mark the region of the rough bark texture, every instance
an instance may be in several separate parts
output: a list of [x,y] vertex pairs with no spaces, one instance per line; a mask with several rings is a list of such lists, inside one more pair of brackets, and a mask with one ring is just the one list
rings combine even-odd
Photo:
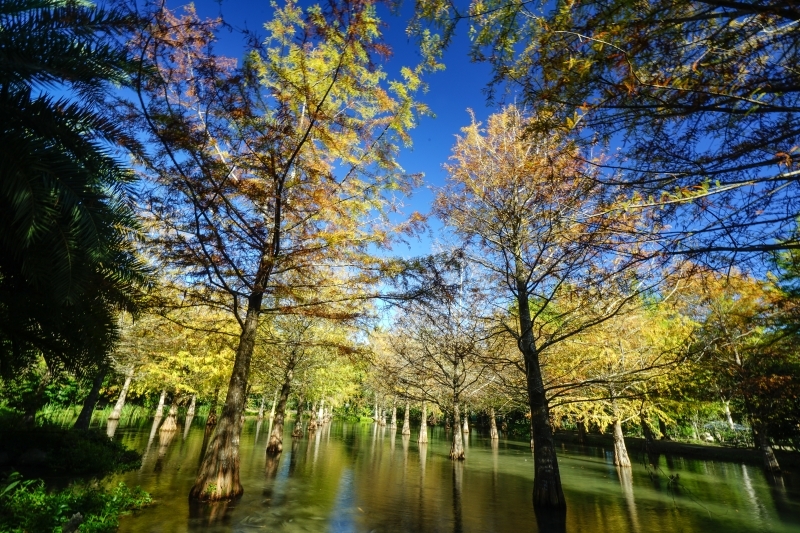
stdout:
[[169,410],[168,415],[161,426],[159,431],[173,431],[173,432],[177,430],[177,402],[175,398],[174,398]]
[[109,416],[108,420],[119,420],[123,408],[125,404],[127,394],[132,380],[133,374],[132,368],[126,375],[124,383],[117,401],[112,412]]
[[403,427],[401,433],[403,435],[411,435],[410,422],[410,402],[407,401],[405,406],[404,419]]
[[453,437],[451,445],[450,456],[451,460],[464,460],[464,453],[462,433],[459,429],[461,424],[459,406],[457,402],[455,402],[453,408]]
[[623,468],[631,468],[631,463],[627,451],[622,430],[620,419],[614,419],[614,465]]
[[108,366],[103,365],[98,370],[93,380],[91,389],[85,400],[81,411],[73,427],[75,429],[79,429],[88,430],[90,426],[92,415],[99,396],[99,392],[106,374],[108,370]]
[[288,400],[293,374],[293,367],[287,371],[281,390],[274,416],[272,430],[266,450],[267,455],[276,455],[281,453],[283,448],[283,427],[285,415],[286,404]]
[[257,293],[250,296],[248,303],[248,308],[237,349],[225,402],[214,433],[205,452],[195,483],[190,492],[190,498],[206,501],[229,500],[240,496],[243,492],[239,477],[239,442],[242,424],[242,413],[244,406],[251,361],[256,335],[262,299],[262,295]]
[[492,407],[489,414],[490,418],[490,438],[494,440],[499,439],[499,436],[496,423],[496,418],[495,409]]
[[537,508],[566,508],[566,501],[564,495],[557,461],[556,450],[549,418],[549,406],[544,387],[540,364],[532,333],[532,324],[527,289],[527,279],[521,259],[516,258],[516,274],[517,296],[519,311],[520,338],[518,344],[524,359],[531,417],[535,469],[533,493],[533,505]]
[[427,407],[426,402],[423,402],[422,407],[422,415],[421,420],[420,433],[418,439],[419,443],[428,443],[427,420]]

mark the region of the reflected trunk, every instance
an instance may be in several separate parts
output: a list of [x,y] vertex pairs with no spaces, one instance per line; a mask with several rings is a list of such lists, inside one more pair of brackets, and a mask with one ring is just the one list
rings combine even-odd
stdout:
[[[463,481],[463,463],[459,461],[453,464],[453,502],[454,524],[454,533],[463,533],[463,527],[462,495]],[[458,431],[454,431],[454,433],[459,433]]]
[[634,495],[632,473],[630,468],[617,468],[617,473],[619,478],[622,491],[626,503],[631,526],[629,530],[637,533],[641,530],[638,517]]

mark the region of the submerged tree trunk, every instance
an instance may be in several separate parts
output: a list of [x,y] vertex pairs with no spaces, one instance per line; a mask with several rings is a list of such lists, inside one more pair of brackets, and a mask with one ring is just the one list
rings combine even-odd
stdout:
[[130,385],[132,381],[133,373],[133,369],[131,368],[126,375],[124,383],[117,401],[112,412],[109,416],[108,420],[119,420],[121,415],[122,410],[125,404],[126,398]]
[[465,409],[463,425],[463,433],[467,434],[470,432],[469,425],[469,420],[468,422],[469,416],[468,411],[469,410]]
[[292,432],[292,437],[303,437],[302,421],[302,417],[305,410],[305,400],[303,396],[301,396],[298,398],[296,419],[294,428]]
[[411,435],[410,422],[410,402],[406,401],[404,416],[404,420],[403,427],[401,433],[403,435]]
[[499,436],[496,423],[495,409],[492,407],[489,412],[490,420],[490,439],[494,440],[499,439]]
[[283,428],[285,416],[285,412],[291,385],[291,381],[293,376],[293,364],[287,372],[283,383],[275,412],[272,430],[266,450],[267,455],[276,455],[282,452],[283,434]]
[[397,409],[396,402],[397,401],[393,400],[392,413],[390,425],[391,428],[396,428],[397,426]]
[[619,418],[615,418],[613,425],[614,427],[614,464],[619,467],[626,468],[631,468],[631,463],[627,451],[621,425]]
[[419,443],[428,443],[427,420],[427,404],[423,400],[422,407],[422,416],[421,420],[420,433],[418,439]]
[[177,394],[176,394],[171,404],[167,417],[164,421],[160,428],[160,431],[177,431]]
[[276,388],[273,398],[270,415],[270,420],[273,420],[275,415],[277,401],[280,388]]
[[225,402],[214,433],[205,452],[196,480],[190,492],[191,498],[207,501],[228,500],[240,496],[243,492],[239,477],[239,441],[242,425],[242,415],[246,391],[263,295],[256,292],[249,297],[248,308],[237,349]]
[[217,424],[217,409],[220,386],[215,386],[214,392],[211,405],[210,406],[209,413],[206,425],[209,426],[213,426]]
[[453,436],[450,453],[450,458],[453,460],[464,460],[464,453],[462,433],[459,429],[461,425],[460,414],[458,402],[454,402],[453,409]]
[[518,344],[524,359],[532,429],[535,471],[534,475],[533,504],[535,508],[567,509],[561,481],[552,429],[549,420],[549,406],[544,386],[539,359],[532,333],[533,324],[531,319],[528,295],[527,278],[524,265],[519,255],[515,260],[515,272],[519,315],[520,337]]
[[109,367],[105,364],[99,367],[92,383],[92,387],[84,402],[82,409],[73,427],[75,429],[79,429],[88,430],[90,426],[92,415],[99,396],[99,392]]

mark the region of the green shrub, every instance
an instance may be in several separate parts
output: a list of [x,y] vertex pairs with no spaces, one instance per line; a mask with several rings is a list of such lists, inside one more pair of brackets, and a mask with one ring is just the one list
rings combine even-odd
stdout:
[[58,531],[78,513],[82,516],[81,532],[97,533],[117,531],[119,516],[149,505],[152,501],[148,493],[139,488],[131,489],[122,483],[108,490],[84,484],[76,484],[62,490],[47,492],[43,480],[23,480],[16,472],[0,484],[0,532],[28,532],[33,533]]

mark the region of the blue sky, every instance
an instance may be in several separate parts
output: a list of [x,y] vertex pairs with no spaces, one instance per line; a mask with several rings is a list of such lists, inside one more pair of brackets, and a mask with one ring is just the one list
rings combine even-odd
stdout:
[[[453,43],[446,52],[444,59],[445,70],[427,77],[429,91],[420,99],[431,108],[436,117],[424,117],[419,126],[412,131],[413,147],[402,151],[398,161],[408,173],[424,172],[426,184],[406,202],[408,211],[428,212],[434,195],[430,188],[443,185],[446,175],[441,165],[449,158],[456,134],[471,121],[467,109],[471,107],[479,120],[483,120],[492,112],[482,91],[489,79],[490,71],[488,65],[469,62],[468,54],[467,25],[460,26]],[[214,17],[221,14],[228,24],[237,29],[246,29],[263,34],[263,24],[271,18],[273,10],[268,1],[251,2],[242,0],[203,0],[195,4],[200,17]],[[396,78],[401,67],[415,65],[420,60],[415,43],[406,37],[405,30],[411,5],[406,3],[404,16],[382,16],[387,26],[384,33],[395,54],[384,67],[390,78]],[[393,250],[400,256],[415,256],[430,253],[432,244],[442,235],[441,224],[431,219],[429,234],[408,240],[408,245],[400,244]],[[222,31],[217,51],[224,55],[240,58],[244,50],[243,41],[239,33]],[[170,3],[168,7],[175,9],[182,4]]]

